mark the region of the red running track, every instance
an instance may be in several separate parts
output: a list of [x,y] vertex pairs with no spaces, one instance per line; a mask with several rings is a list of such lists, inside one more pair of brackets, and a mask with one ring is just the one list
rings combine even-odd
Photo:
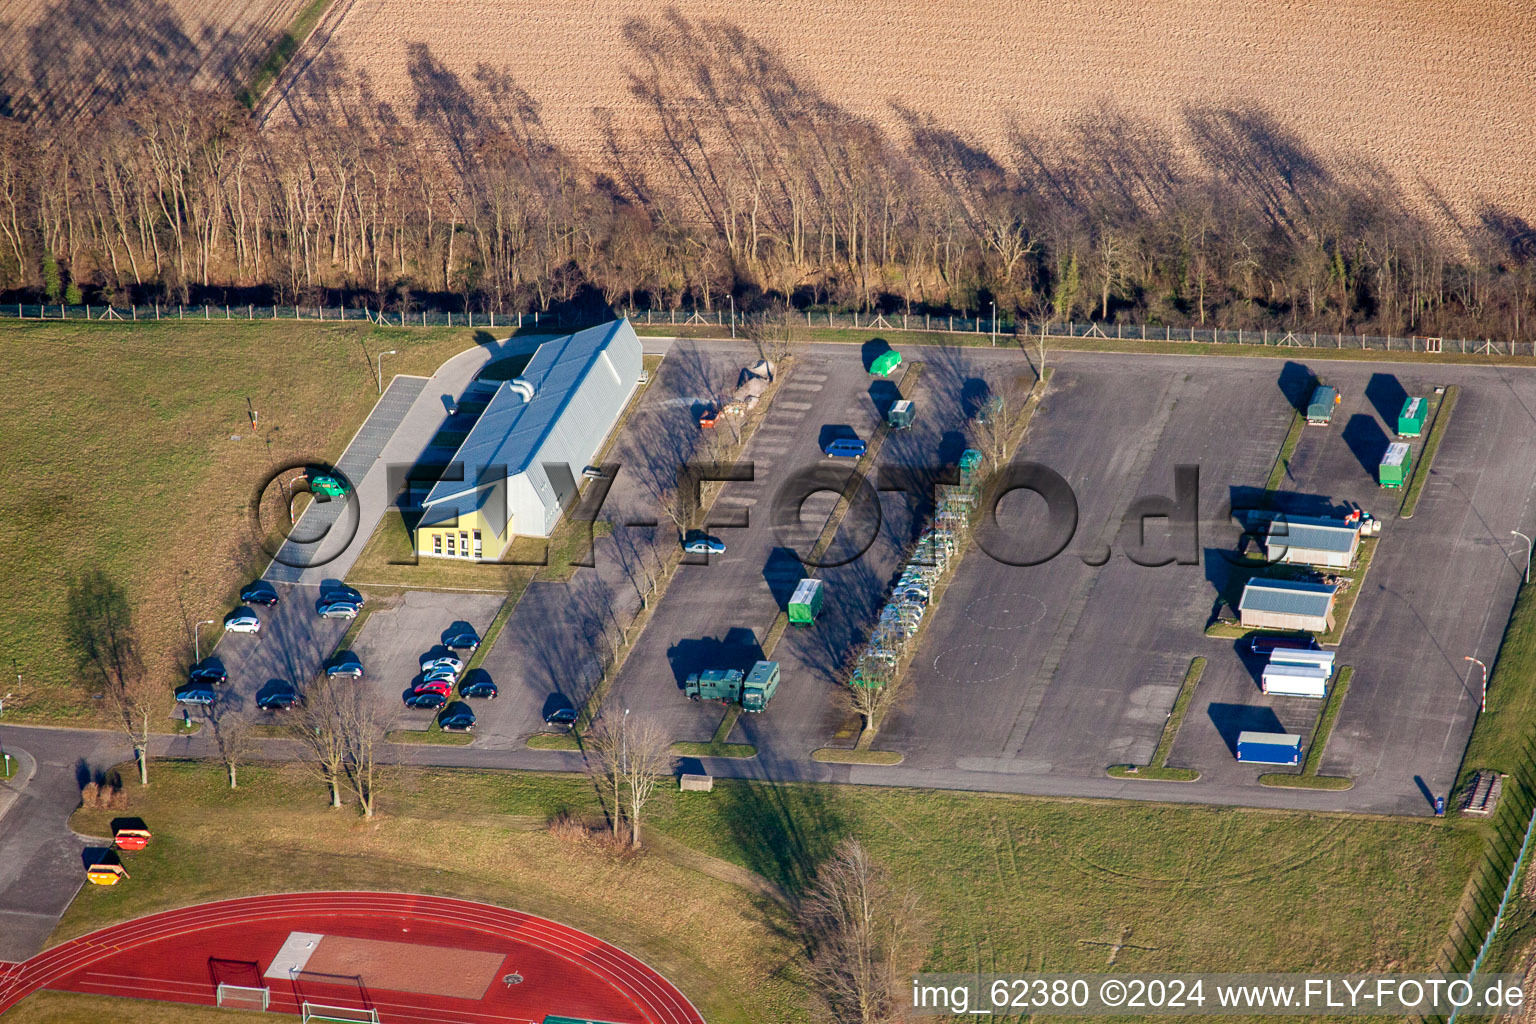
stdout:
[[[213,1005],[218,982],[271,987],[270,1010],[298,1014],[300,1001],[375,1008],[383,1024],[484,1024],[539,1021],[549,1014],[630,1024],[703,1024],[703,1017],[673,985],[638,959],[595,937],[552,921],[485,904],[432,896],[375,892],[316,892],[242,898],[182,908],[108,927],[52,948],[20,964],[0,964],[0,1014],[39,988]],[[322,981],[305,974],[299,982],[259,979],[291,931],[297,931],[507,954],[494,980],[479,1000],[384,989],[377,981],[365,991],[356,982]],[[515,971],[525,980],[509,986],[500,979]]]

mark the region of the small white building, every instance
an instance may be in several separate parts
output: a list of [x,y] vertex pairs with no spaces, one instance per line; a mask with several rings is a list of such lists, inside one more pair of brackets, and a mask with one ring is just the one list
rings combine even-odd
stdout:
[[1360,532],[1358,524],[1351,524],[1342,519],[1294,516],[1279,514],[1269,523],[1264,544],[1267,559],[1272,562],[1310,565],[1347,570],[1352,565],[1358,548]]

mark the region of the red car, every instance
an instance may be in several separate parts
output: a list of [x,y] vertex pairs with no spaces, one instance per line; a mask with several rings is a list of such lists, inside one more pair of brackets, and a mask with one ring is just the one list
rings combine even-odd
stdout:
[[430,693],[436,693],[446,697],[452,692],[452,684],[445,680],[429,680],[417,684],[413,689],[413,694]]

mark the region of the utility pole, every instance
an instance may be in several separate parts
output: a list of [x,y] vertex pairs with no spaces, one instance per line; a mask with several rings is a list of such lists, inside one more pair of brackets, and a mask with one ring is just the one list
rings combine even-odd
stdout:
[[1488,673],[1486,665],[1481,661],[1475,657],[1467,656],[1464,660],[1476,664],[1481,670],[1482,685],[1481,692],[1480,711],[1486,711],[1487,699],[1487,689]]
[[1529,584],[1530,580],[1532,553],[1532,538],[1517,530],[1511,530],[1511,534],[1520,537],[1527,542],[1527,562],[1524,574],[1524,583]]
[[194,639],[195,663],[200,663],[201,659],[200,654],[200,626],[204,624],[213,624],[218,620],[201,620],[194,625]]
[[378,393],[382,396],[382,360],[384,356],[398,354],[396,350],[387,350],[379,354],[377,361],[377,369],[376,373],[378,386]]
[[992,325],[992,346],[995,347],[997,343],[997,324],[996,303],[991,301]]

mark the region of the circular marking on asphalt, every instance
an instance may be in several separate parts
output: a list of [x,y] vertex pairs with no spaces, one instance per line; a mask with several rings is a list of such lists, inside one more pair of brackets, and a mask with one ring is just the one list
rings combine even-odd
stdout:
[[933,664],[934,670],[945,675],[956,682],[981,684],[991,682],[1012,674],[1017,665],[1017,660],[1013,653],[1006,648],[990,644],[969,644],[947,649],[935,656]]
[[1026,628],[1040,622],[1046,615],[1047,607],[1043,601],[1030,594],[1022,592],[994,592],[979,596],[966,605],[965,614],[971,621],[984,628],[994,630],[1013,630]]

